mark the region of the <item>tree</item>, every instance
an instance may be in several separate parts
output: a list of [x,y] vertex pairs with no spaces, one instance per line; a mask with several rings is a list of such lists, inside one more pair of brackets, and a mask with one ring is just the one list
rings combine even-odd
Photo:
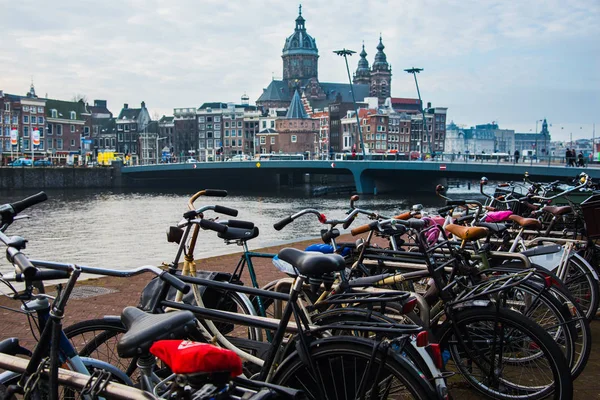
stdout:
[[71,101],[76,102],[83,101],[86,105],[88,101],[88,100],[86,95],[78,93],[78,94],[73,95]]

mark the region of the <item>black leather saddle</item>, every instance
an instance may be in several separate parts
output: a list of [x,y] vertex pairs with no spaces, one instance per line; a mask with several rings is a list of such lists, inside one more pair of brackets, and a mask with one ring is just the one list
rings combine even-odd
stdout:
[[345,269],[345,260],[341,255],[335,254],[325,254],[313,252],[307,252],[292,248],[283,248],[278,254],[278,258],[291,264],[298,270],[301,275],[308,276],[320,276],[331,272],[340,271]]
[[496,223],[480,222],[476,224],[478,225],[476,226],[484,227],[488,229],[492,232],[496,234],[499,234],[503,232],[508,229],[507,225],[503,223]]
[[155,341],[167,339],[184,339],[188,337],[188,332],[191,332],[195,327],[195,319],[194,314],[189,311],[178,311],[162,314],[149,314],[135,307],[126,307],[121,314],[121,319],[127,331],[120,339],[117,345],[117,351],[120,357],[130,358],[148,351],[151,346]]
[[246,241],[254,238],[259,235],[259,231],[258,227],[253,227],[252,229],[236,228],[228,227],[227,231],[223,233],[218,233],[218,237],[227,240],[239,240]]

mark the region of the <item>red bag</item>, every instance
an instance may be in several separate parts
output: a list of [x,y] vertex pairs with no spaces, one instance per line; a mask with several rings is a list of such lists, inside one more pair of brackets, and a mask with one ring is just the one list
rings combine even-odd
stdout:
[[242,374],[242,363],[240,358],[235,352],[208,344],[201,343],[184,340],[161,340],[154,343],[150,348],[150,352],[168,365],[172,372],[178,374],[208,373],[229,371],[232,377],[238,376]]

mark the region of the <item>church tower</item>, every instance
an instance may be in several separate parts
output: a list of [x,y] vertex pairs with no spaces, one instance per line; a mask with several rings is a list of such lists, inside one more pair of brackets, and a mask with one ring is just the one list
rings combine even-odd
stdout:
[[299,9],[299,15],[296,19],[295,29],[293,34],[286,39],[282,54],[283,64],[283,80],[288,82],[290,88],[302,86],[307,81],[312,78],[318,79],[318,51],[315,39],[306,33],[305,20],[302,16],[302,7],[300,4]]
[[392,76],[391,72],[391,68],[388,63],[384,50],[385,46],[383,45],[381,36],[380,36],[376,54],[372,67],[370,85],[370,97],[377,97],[379,104],[383,104],[386,98],[390,97],[391,89],[391,80]]
[[368,62],[366,58],[367,54],[365,50],[364,44],[363,42],[362,49],[360,55],[360,59],[358,63],[358,67],[354,75],[353,84],[370,84],[371,78],[371,73]]

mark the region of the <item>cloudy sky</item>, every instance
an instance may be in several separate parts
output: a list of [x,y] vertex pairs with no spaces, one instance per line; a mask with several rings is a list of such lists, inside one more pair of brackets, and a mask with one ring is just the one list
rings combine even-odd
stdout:
[[[363,40],[372,63],[380,31],[393,69],[392,94],[395,98],[416,96],[414,81],[402,69],[414,66],[425,68],[419,79],[422,97],[434,105],[448,107],[449,119],[465,125],[498,121],[502,127],[524,131],[535,130],[535,121],[547,117],[554,138],[591,137],[594,121],[600,133],[600,0],[445,0],[401,0],[379,1],[347,0],[303,1],[303,12],[308,33],[315,37],[319,51],[319,80],[327,82],[346,82],[347,78],[343,60],[331,52],[343,47],[359,50]],[[33,78],[38,95],[68,100],[78,93],[90,99],[107,99],[112,112],[117,113],[124,102],[137,106],[143,99],[152,113],[169,114],[176,107],[197,107],[208,101],[237,102],[245,91],[254,102],[273,77],[282,76],[281,51],[286,37],[292,33],[298,9],[295,2],[271,0],[188,0],[70,1],[0,0],[1,19],[0,54],[0,89],[10,93],[25,94]],[[351,68],[355,70],[357,59],[351,59]]]

